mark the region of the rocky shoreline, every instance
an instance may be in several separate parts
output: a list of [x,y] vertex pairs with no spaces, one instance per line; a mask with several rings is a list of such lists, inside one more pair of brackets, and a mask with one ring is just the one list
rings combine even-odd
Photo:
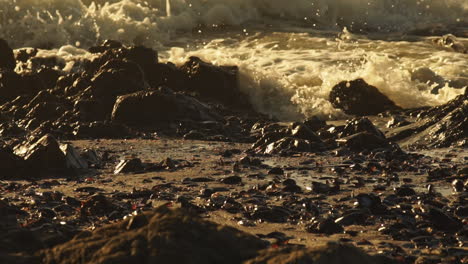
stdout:
[[345,81],[336,85],[330,94],[330,103],[350,116],[349,120],[327,121],[315,117],[295,122],[280,122],[256,111],[239,87],[237,66],[216,66],[193,56],[181,66],[159,62],[157,51],[143,47],[127,47],[115,41],[107,41],[88,50],[95,57],[74,62],[81,67],[71,72],[56,70],[62,61],[54,57],[38,57],[35,49],[12,50],[4,40],[0,40],[0,170],[0,244],[0,263],[123,263],[146,262],[182,263],[465,263],[468,259],[468,208],[466,201],[468,190],[468,91],[442,106],[417,109],[402,109],[364,80]]

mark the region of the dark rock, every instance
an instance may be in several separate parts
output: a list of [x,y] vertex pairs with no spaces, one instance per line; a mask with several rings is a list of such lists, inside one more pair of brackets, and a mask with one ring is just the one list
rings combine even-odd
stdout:
[[12,71],[0,69],[0,102],[4,103],[5,102],[12,100],[18,96],[28,94],[28,89],[24,85],[24,83],[20,75]]
[[339,145],[343,145],[347,147],[351,150],[356,151],[371,150],[381,148],[385,148],[389,147],[389,142],[385,139],[381,137],[375,135],[368,132],[362,132],[347,137],[341,138],[336,140]]
[[89,48],[89,52],[94,53],[102,53],[108,50],[113,49],[117,49],[123,47],[122,43],[119,42],[114,40],[105,40],[103,43],[98,46],[94,46]]
[[11,178],[9,177],[14,176],[18,175],[25,166],[24,160],[18,156],[14,154],[11,150],[5,147],[1,147],[0,150],[0,170],[2,173],[2,177],[0,178]]
[[462,222],[458,219],[453,216],[451,216],[444,212],[442,210],[432,206],[430,206],[426,209],[424,209],[425,217],[430,223],[432,225],[436,228],[445,231],[451,232],[455,232],[462,228],[463,226]]
[[401,186],[403,187],[396,188],[395,193],[397,196],[401,197],[412,196],[416,195],[416,193],[414,189],[410,187],[406,186]]
[[294,125],[291,131],[291,136],[297,138],[311,141],[312,142],[321,142],[320,138],[310,129],[306,126],[301,124],[298,124]]
[[268,172],[269,175],[282,175],[284,174],[284,170],[282,168],[278,167],[275,167],[271,169]]
[[171,63],[158,63],[149,69],[149,73],[146,75],[149,84],[153,87],[166,86],[176,91],[180,91],[184,89],[188,81],[187,76],[184,72]]
[[117,166],[116,167],[114,171],[115,174],[124,173],[130,173],[139,172],[143,170],[144,168],[142,163],[140,159],[136,158],[132,159],[126,160],[121,160]]
[[440,180],[450,176],[453,174],[452,169],[448,168],[436,168],[429,171],[428,172],[428,181]]
[[285,137],[281,139],[267,145],[263,148],[259,148],[257,151],[263,152],[266,154],[279,154],[291,152],[318,152],[324,149],[324,145],[321,141],[317,142],[312,142],[308,140],[293,138],[289,137]]
[[410,124],[403,116],[395,115],[388,121],[388,122],[386,126],[389,128],[392,128],[404,126]]
[[220,180],[222,183],[229,184],[238,184],[242,183],[242,178],[238,176],[230,176],[225,178],[224,178]]
[[98,98],[109,97],[111,98],[116,96],[130,93],[143,90],[146,86],[142,70],[136,63],[128,61],[117,60],[113,59],[108,61],[103,65],[92,79],[90,88],[93,95],[94,95]]
[[288,247],[276,248],[261,252],[259,256],[254,259],[245,262],[245,264],[263,264],[268,263],[287,264],[296,263],[301,264],[305,263],[328,264],[379,264],[393,263],[392,261],[382,260],[378,257],[369,256],[360,249],[348,244],[342,244],[333,242],[329,242],[328,244],[305,249],[294,247]]
[[391,138],[395,140],[401,140],[407,138],[411,138],[411,145],[417,147],[431,148],[455,146],[456,147],[464,147],[468,146],[468,120],[467,116],[468,110],[468,99],[467,94],[461,95],[443,105],[420,111],[418,115],[419,120],[413,124],[400,128],[395,129],[395,132],[391,132]]
[[64,144],[60,145],[60,147],[65,156],[65,160],[67,168],[76,169],[87,169],[88,167],[88,162],[80,156],[80,155],[74,147],[70,144]]
[[114,211],[115,207],[104,195],[100,194],[95,194],[85,201],[81,202],[80,212],[82,216],[101,216],[106,215]]
[[456,108],[451,111],[437,122],[437,117],[433,118],[431,123],[435,123],[425,130],[427,136],[422,140],[427,140],[430,142],[429,147],[438,147],[459,146],[461,147],[468,146],[468,99],[465,94],[465,97],[460,96],[447,104],[456,104]]
[[189,140],[201,140],[206,139],[206,136],[203,134],[195,130],[191,130],[183,136],[184,139]]
[[332,187],[331,187],[327,184],[319,182],[313,181],[312,182],[312,191],[313,193],[322,194],[327,194],[331,192],[332,191]]
[[379,113],[391,110],[398,110],[402,109],[399,107],[385,95],[380,92],[377,88],[368,84],[362,79],[358,79],[351,81],[345,81],[341,82],[332,88],[329,96],[329,100],[335,108],[342,109],[347,114],[363,116],[366,115],[375,115]]
[[81,98],[76,100],[74,106],[74,112],[77,113],[81,121],[91,122],[96,121],[103,121],[109,119],[111,113],[105,107],[102,101],[95,99],[91,99]]
[[343,226],[339,225],[340,224],[335,223],[335,221],[329,218],[323,220],[317,221],[310,225],[306,228],[308,232],[315,233],[319,233],[329,235],[340,233],[343,233],[344,229]]
[[[84,237],[78,238],[43,252],[43,263],[59,263],[66,262],[77,263],[81,262],[92,263],[133,263],[151,259],[151,262],[160,263],[240,263],[255,256],[257,251],[266,247],[265,243],[260,239],[231,227],[221,226],[201,219],[184,210],[171,211],[163,206],[152,212],[145,213],[144,217],[136,216],[115,224],[104,227]],[[179,253],[181,248],[185,249],[183,254]],[[131,220],[135,217],[144,221]],[[134,225],[129,222],[139,223]],[[78,251],[87,253],[78,253]]]
[[78,138],[123,138],[132,134],[125,125],[108,122],[103,122],[98,121],[90,123],[83,123],[74,128],[73,134]]
[[296,184],[294,183],[290,184],[285,184],[285,188],[284,186],[282,189],[283,192],[300,193],[302,192],[302,188]]
[[369,216],[367,213],[361,212],[352,212],[350,213],[345,215],[335,220],[336,223],[344,226],[353,225],[363,225],[366,221]]
[[217,117],[211,113],[209,108],[195,99],[181,94],[175,93],[167,89],[160,89],[156,91],[140,92],[118,97],[112,113],[112,121],[133,125],[149,125],[163,121],[171,121],[183,119],[198,120],[213,120]]
[[1,39],[0,40],[0,69],[3,68],[9,70],[14,70],[16,66],[16,63],[13,51],[5,40]]
[[303,124],[313,131],[317,131],[327,126],[326,121],[323,120],[315,116],[314,116],[307,119],[303,122]]
[[201,96],[217,100],[222,103],[229,105],[249,105],[242,96],[239,89],[238,80],[238,68],[235,66],[221,66],[219,67],[203,61],[196,57],[190,57],[186,63],[179,68],[188,75],[188,89],[199,93]]
[[467,218],[468,216],[468,206],[458,206],[455,210],[455,212],[454,212],[457,217],[463,218]]
[[37,71],[36,75],[38,80],[41,82],[44,89],[51,89],[55,87],[58,79],[60,77],[60,73],[56,70],[49,68],[42,68]]
[[23,158],[30,167],[38,169],[65,169],[67,166],[65,156],[61,150],[59,144],[53,136],[48,134],[31,144],[29,143],[14,148],[15,154]]
[[463,192],[464,190],[464,185],[463,181],[462,181],[458,179],[454,179],[456,180],[452,181],[452,187],[455,193],[456,192]]
[[377,137],[384,139],[385,139],[385,135],[367,118],[357,118],[355,119],[351,119],[353,120],[347,122],[343,129],[339,134],[340,137],[344,137],[353,135],[359,133],[364,132],[372,134]]
[[254,219],[258,219],[274,223],[283,223],[287,221],[291,214],[291,211],[286,208],[279,206],[274,206],[270,207],[266,206],[259,206],[254,209],[250,216]]
[[380,198],[374,194],[370,193],[372,194],[360,194],[356,196],[357,201],[358,203],[358,207],[360,208],[364,208],[371,209],[376,208],[382,204]]

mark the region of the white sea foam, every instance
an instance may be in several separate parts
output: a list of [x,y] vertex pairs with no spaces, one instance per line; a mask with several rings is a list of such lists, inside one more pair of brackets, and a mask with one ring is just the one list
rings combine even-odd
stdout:
[[[109,1],[73,0],[0,0],[0,37],[6,39],[13,47],[32,47],[53,48],[48,51],[40,51],[39,56],[59,55],[64,61],[64,70],[74,70],[74,61],[93,55],[85,52],[86,48],[104,39],[114,39],[129,44],[140,44],[152,47],[159,50],[162,58],[181,63],[190,55],[196,55],[217,64],[238,64],[241,71],[241,87],[250,97],[257,109],[282,119],[300,119],[314,114],[330,118],[339,118],[345,116],[341,111],[333,108],[327,100],[331,88],[340,81],[363,78],[369,83],[376,86],[403,108],[442,104],[464,91],[458,88],[468,86],[468,55],[455,52],[432,38],[407,37],[408,32],[414,31],[458,33],[458,42],[468,48],[468,0],[238,0],[113,0]],[[436,87],[439,94],[430,93]]]

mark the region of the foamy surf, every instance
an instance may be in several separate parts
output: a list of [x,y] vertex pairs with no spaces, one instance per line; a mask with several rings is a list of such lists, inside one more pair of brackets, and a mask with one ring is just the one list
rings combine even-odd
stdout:
[[327,99],[331,88],[340,81],[360,78],[377,87],[399,105],[406,108],[442,104],[463,92],[468,83],[468,73],[466,69],[468,55],[453,49],[451,45],[432,37],[418,37],[413,34],[452,33],[460,45],[468,47],[466,29],[468,13],[468,3],[463,0],[400,1],[396,0],[362,1],[326,0],[161,0],[141,1],[133,0],[105,1],[53,0],[3,0],[0,16],[0,37],[7,39],[14,48],[27,47],[36,47],[45,49],[39,52],[39,56],[58,56],[64,61],[62,70],[71,71],[80,65],[78,60],[92,57],[85,49],[104,39],[114,39],[127,44],[145,45],[157,49],[163,59],[181,63],[189,56],[199,56],[216,64],[234,64],[239,66],[241,87],[247,93],[258,110],[284,120],[296,120],[315,115],[332,119],[345,117],[341,111],[333,108]]

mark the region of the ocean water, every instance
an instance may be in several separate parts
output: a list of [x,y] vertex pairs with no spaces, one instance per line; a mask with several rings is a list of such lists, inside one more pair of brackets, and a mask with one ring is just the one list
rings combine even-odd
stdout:
[[76,61],[94,56],[86,52],[87,48],[106,39],[115,39],[127,44],[145,45],[158,50],[160,59],[182,64],[189,56],[198,56],[215,64],[239,65],[240,69],[240,86],[258,110],[282,120],[298,120],[315,115],[329,119],[338,119],[346,117],[344,113],[332,107],[327,100],[331,88],[340,81],[362,78],[376,87],[399,105],[406,108],[443,104],[464,91],[468,85],[468,0],[175,0],[0,0],[0,38],[6,39],[14,48],[31,47],[40,48],[39,56],[57,56],[64,60],[62,71],[76,71],[80,64]]

